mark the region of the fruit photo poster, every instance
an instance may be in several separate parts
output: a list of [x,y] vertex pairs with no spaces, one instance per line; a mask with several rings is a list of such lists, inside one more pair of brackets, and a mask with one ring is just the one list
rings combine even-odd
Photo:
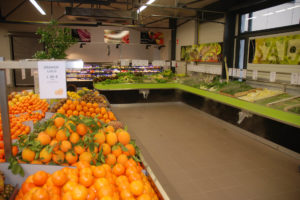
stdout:
[[104,41],[105,43],[116,44],[129,44],[129,31],[125,30],[104,30]]
[[146,32],[141,32],[141,44],[152,44],[163,45],[164,43],[164,36],[162,32],[148,32],[144,31]]
[[91,42],[91,36],[90,32],[86,29],[72,29],[72,37],[77,39],[78,42]]

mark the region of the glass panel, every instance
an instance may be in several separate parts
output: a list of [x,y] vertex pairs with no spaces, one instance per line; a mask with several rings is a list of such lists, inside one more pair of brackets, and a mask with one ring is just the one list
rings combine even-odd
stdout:
[[239,56],[239,60],[238,67],[239,69],[243,69],[244,63],[244,56],[245,44],[245,40],[243,39],[244,40],[240,40],[240,45]]
[[296,0],[291,2],[272,7],[251,13],[243,14],[241,20],[242,20],[241,27],[241,32],[262,30],[274,28],[288,26],[292,25],[299,24],[300,20],[300,0]]

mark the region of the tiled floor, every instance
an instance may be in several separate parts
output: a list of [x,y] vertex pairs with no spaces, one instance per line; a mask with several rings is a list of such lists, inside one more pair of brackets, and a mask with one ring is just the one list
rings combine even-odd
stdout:
[[129,131],[136,139],[142,150],[143,155],[171,199],[198,200],[290,200],[300,200],[300,175],[298,168],[300,165],[300,161],[285,154],[271,148],[247,136],[241,134],[240,130],[213,117],[193,108],[181,103],[164,103],[162,104],[143,104],[113,105],[113,109],[119,118],[128,125]]

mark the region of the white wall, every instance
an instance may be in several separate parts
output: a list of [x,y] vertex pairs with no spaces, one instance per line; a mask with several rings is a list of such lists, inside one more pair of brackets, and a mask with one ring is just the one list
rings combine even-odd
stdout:
[[[217,23],[207,22],[205,23],[201,23],[199,27],[198,42],[199,44],[204,43],[219,42],[223,42],[224,26],[223,24]],[[224,22],[224,18],[220,19],[215,21],[217,21]]]
[[176,44],[176,60],[180,60],[180,56],[181,46],[186,46],[195,44],[195,33],[196,35],[195,26],[195,20],[192,20],[184,24],[179,27],[178,27],[176,35],[176,39],[178,40],[178,44]]
[[[152,45],[149,49],[145,49],[146,45],[140,44],[140,31],[132,29],[126,29],[130,31],[130,45],[122,45],[117,50],[115,45],[110,45],[110,56],[107,55],[107,44],[104,43],[104,29],[110,29],[114,30],[116,29],[120,30],[125,28],[113,27],[86,27],[91,34],[92,42],[87,44],[82,47],[84,48],[79,48],[80,44],[76,44],[69,48],[67,51],[68,58],[73,59],[82,59],[86,62],[112,62],[117,60],[121,58],[138,59],[158,60],[161,59],[167,60],[170,59],[169,49],[170,47],[170,30],[148,30],[151,31],[160,31],[164,33],[165,43],[165,47],[160,50]],[[6,60],[10,60],[10,46],[9,41],[8,32],[36,32],[38,25],[24,25],[4,24],[0,24],[0,42],[1,46],[0,51],[0,57],[4,56]],[[69,27],[72,28],[84,28],[82,27]]]

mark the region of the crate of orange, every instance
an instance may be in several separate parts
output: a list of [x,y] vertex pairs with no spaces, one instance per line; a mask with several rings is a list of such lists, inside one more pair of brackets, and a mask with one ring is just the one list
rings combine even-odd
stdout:
[[99,107],[99,103],[93,103],[82,101],[77,101],[67,100],[57,111],[57,113],[63,114],[69,117],[72,116],[77,116],[81,115],[94,118],[97,116],[98,119],[101,120],[106,123],[116,120],[116,118],[113,112],[109,110],[105,107]]

